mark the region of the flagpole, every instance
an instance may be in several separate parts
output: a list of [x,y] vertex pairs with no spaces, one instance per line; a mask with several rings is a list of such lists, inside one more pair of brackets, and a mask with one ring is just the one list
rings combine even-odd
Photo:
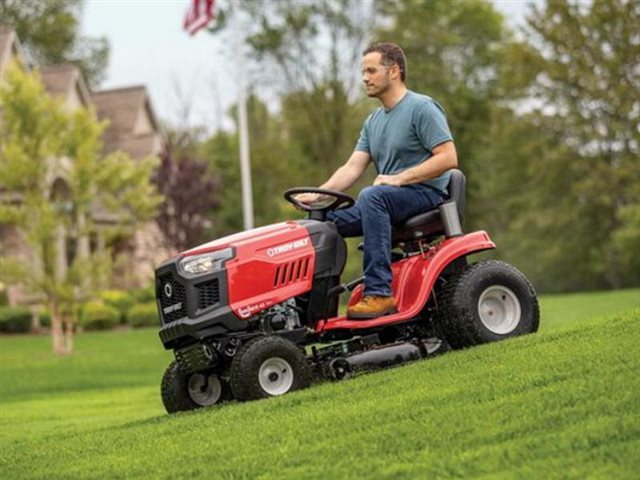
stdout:
[[[238,92],[237,97],[238,108],[239,150],[242,193],[243,215],[244,230],[248,230],[254,228],[254,223],[252,193],[252,186],[250,166],[250,153],[247,114],[247,108],[245,66],[243,47],[241,36],[242,31],[239,12],[237,12],[234,31],[234,36],[236,55],[236,68]],[[235,9],[233,0],[230,8]]]
[[[244,230],[248,230],[254,228],[251,173],[250,169],[248,124],[247,120],[245,67],[240,13],[234,5],[234,0],[230,0],[230,17],[235,23],[233,30],[234,34],[233,40],[236,60],[236,75],[238,114],[239,150]],[[191,5],[184,19],[183,27],[192,35],[205,26],[214,18],[214,10],[215,0],[191,0]]]

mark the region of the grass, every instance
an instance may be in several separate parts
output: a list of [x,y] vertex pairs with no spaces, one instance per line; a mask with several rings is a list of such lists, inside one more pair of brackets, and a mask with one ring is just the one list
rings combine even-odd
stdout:
[[636,307],[640,307],[640,289],[628,289],[615,291],[550,295],[543,295],[540,299],[542,321],[540,330],[543,332],[552,329],[561,328],[565,326],[574,326],[581,322],[587,321],[591,318],[607,314],[618,313]]
[[158,394],[159,377],[172,355],[162,350],[155,330],[86,334],[77,337],[77,355],[64,358],[51,357],[47,337],[4,337],[0,339],[0,463],[1,478],[219,478],[224,479],[319,478],[636,478],[640,467],[640,334],[640,290],[542,298],[542,327],[539,334],[463,351],[338,383],[326,383],[281,398],[165,416]]

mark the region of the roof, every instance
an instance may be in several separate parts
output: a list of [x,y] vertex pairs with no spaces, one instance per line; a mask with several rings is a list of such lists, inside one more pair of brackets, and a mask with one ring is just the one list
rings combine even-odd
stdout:
[[[109,125],[103,135],[103,140],[106,152],[122,150],[137,158],[159,154],[163,143],[163,136],[146,88],[142,85],[91,92],[87,86],[81,71],[75,64],[63,64],[40,69],[40,75],[47,92],[52,96],[62,98],[72,110],[80,106],[86,107],[93,104],[99,119],[109,121]],[[11,56],[23,57],[17,35],[13,27],[0,24],[0,66],[4,66]]]
[[[159,124],[153,111],[146,87],[142,86],[133,86],[124,88],[105,90],[91,93],[91,98],[96,110],[99,120],[108,119],[110,123],[103,136],[106,150],[124,150],[135,158],[139,158],[149,155],[157,154],[156,141],[161,134]],[[154,133],[136,134],[136,124],[142,111],[146,112]]]
[[134,158],[143,158],[152,155],[160,155],[162,146],[161,140],[161,136],[158,132],[142,135],[130,135],[116,142],[107,146],[111,150],[119,149],[125,151]]
[[97,111],[99,118],[108,118],[111,122],[110,130],[116,133],[126,134],[133,132],[138,115],[141,109],[146,108],[148,109],[151,121],[155,130],[159,130],[159,126],[149,100],[148,94],[145,86],[140,85],[123,88],[105,90],[92,93],[92,99]]
[[79,68],[72,64],[65,64],[63,65],[46,67],[41,70],[41,77],[47,91],[53,96],[61,97],[66,100],[71,94],[74,88],[78,88],[78,92],[83,104],[86,106],[91,103],[90,95],[82,74]]

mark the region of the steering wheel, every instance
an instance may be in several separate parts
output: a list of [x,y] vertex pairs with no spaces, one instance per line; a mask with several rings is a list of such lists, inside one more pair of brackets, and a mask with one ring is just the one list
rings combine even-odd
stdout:
[[[319,212],[323,214],[329,211],[342,209],[351,207],[355,204],[355,200],[350,196],[342,192],[331,190],[309,187],[295,187],[287,190],[284,194],[284,198],[295,206],[310,213],[310,217],[316,217],[311,212]],[[305,193],[316,194],[322,196],[317,200],[310,204],[302,203],[295,199],[296,195]]]

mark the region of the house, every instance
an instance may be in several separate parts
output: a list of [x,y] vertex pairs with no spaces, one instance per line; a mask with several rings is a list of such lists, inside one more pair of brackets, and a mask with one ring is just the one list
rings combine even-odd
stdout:
[[[104,154],[123,150],[135,159],[160,155],[164,145],[164,138],[145,86],[137,86],[93,92],[89,89],[79,68],[69,63],[37,69],[48,93],[62,101],[69,110],[80,108],[94,108],[99,119],[109,121],[103,136]],[[132,228],[125,228],[114,237],[111,233],[118,219],[96,204],[93,208],[92,219],[99,228],[96,238],[85,239],[84,243],[62,228],[57,233],[56,264],[57,271],[64,272],[80,249],[103,249],[109,246],[113,252],[118,281],[117,288],[136,288],[150,285],[155,266],[174,253],[169,246],[155,221],[150,221]],[[30,68],[22,51],[18,37],[12,27],[0,27],[0,82],[4,81],[5,69],[12,60],[16,60],[25,68]],[[0,254],[33,262],[32,256],[20,231],[14,227],[0,225]],[[49,179],[51,200],[63,202],[70,192],[64,166],[74,159],[58,159]],[[0,285],[0,290],[4,289],[10,305],[30,304],[38,302],[19,285]],[[20,194],[0,191],[0,202],[20,202]]]

